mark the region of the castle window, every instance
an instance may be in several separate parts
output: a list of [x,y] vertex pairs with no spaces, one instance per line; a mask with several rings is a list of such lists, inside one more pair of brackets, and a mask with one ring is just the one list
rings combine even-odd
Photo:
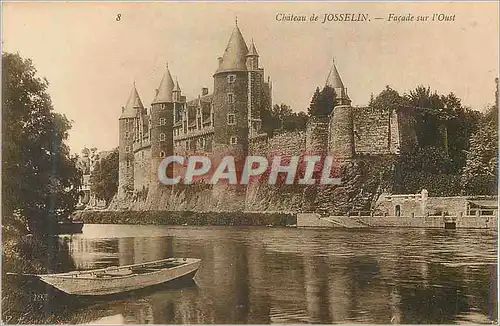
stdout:
[[127,131],[126,133],[125,131],[125,139],[129,139],[130,135],[131,134]]
[[144,159],[144,151],[142,151],[141,154],[141,158]]
[[128,153],[130,152],[130,146],[126,146],[125,148],[125,152]]
[[198,107],[198,115],[201,115],[201,109],[202,108]]
[[160,108],[161,110],[165,110],[166,108],[166,106],[163,102],[161,105],[160,103]]
[[131,167],[131,163],[130,160],[127,160],[126,163],[126,167],[129,168]]
[[234,94],[232,93],[228,93],[227,96],[227,102],[231,104],[235,102]]
[[227,77],[228,83],[234,83],[236,79],[236,75],[230,74],[232,75],[228,75]]
[[166,139],[166,135],[164,133],[160,133],[159,138],[160,141],[165,141]]
[[237,144],[237,137],[235,136],[231,136],[230,139],[230,144],[233,145]]
[[164,158],[166,156],[164,151],[160,151],[159,153],[159,157],[162,158]]
[[159,125],[162,126],[166,125],[166,118],[160,118],[159,121]]
[[227,116],[227,121],[228,125],[234,125],[236,124],[235,115],[236,114],[230,113]]

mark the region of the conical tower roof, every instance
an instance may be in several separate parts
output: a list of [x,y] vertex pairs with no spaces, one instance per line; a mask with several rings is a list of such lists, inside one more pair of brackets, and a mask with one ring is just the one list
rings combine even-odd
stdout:
[[171,75],[167,64],[166,70],[163,76],[159,86],[158,91],[152,103],[154,104],[157,103],[161,103],[172,102],[172,92],[174,88],[174,82]]
[[339,88],[344,89],[344,85],[337,69],[334,60],[333,63],[329,73],[326,81],[326,85],[331,87],[335,89]]
[[252,44],[251,42],[250,48],[248,52],[247,56],[259,56],[259,55],[256,49],[253,39],[252,40]]
[[239,70],[246,70],[246,57],[248,50],[246,43],[237,24],[236,24],[231,35],[229,40],[225,51],[222,57],[222,62],[219,67],[218,72],[224,71]]
[[130,94],[120,118],[132,118],[136,116],[137,112],[138,109],[142,109],[144,108],[141,100],[136,89],[135,82],[134,83],[134,84]]
[[175,85],[173,91],[181,92],[181,90],[177,79],[176,77]]

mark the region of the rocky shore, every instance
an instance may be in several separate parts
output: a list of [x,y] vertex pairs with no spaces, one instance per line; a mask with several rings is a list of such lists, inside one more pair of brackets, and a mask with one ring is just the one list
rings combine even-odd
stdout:
[[297,222],[296,214],[284,212],[203,212],[181,211],[94,211],[76,211],[73,215],[73,219],[81,220],[85,223],[92,224],[138,224],[161,225],[193,225],[240,226],[265,226],[269,225],[278,226],[284,226],[295,225]]

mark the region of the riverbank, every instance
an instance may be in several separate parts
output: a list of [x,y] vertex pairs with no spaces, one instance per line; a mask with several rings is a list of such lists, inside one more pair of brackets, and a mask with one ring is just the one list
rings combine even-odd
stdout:
[[389,227],[412,228],[448,228],[453,229],[457,228],[470,229],[497,229],[498,221],[497,216],[364,216],[358,217],[352,216],[348,217],[344,216],[336,216],[322,217],[318,214],[314,213],[299,213],[297,217],[297,227],[304,227],[339,228],[385,228]]
[[41,274],[73,270],[76,268],[69,252],[68,246],[61,238],[53,237],[37,238],[24,232],[21,228],[5,227],[3,231],[2,244],[2,322],[8,324],[44,324],[67,323],[69,316],[63,312],[67,309],[66,303],[57,303],[51,289],[35,279],[19,275],[8,275],[6,272],[20,274]]
[[380,228],[389,227],[412,228],[464,228],[497,229],[498,220],[496,216],[427,216],[423,217],[415,216],[367,216],[357,217],[335,216],[323,217],[316,213],[268,212],[215,212],[171,211],[78,211],[73,214],[73,218],[89,224],[174,225],[217,226],[286,226],[309,227],[338,228]]
[[73,215],[74,219],[81,220],[85,223],[92,224],[133,224],[156,225],[193,225],[202,226],[206,225],[221,226],[288,226],[297,224],[297,219],[296,214],[285,212],[204,212],[182,211],[76,211]]

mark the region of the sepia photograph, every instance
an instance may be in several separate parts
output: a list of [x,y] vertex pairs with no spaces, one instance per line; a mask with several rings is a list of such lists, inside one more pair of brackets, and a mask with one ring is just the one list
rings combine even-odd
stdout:
[[2,78],[1,87],[2,268],[0,321],[4,324],[406,324],[498,324],[498,227],[499,1],[442,2],[378,1],[369,2],[105,1],[71,2],[1,1]]

